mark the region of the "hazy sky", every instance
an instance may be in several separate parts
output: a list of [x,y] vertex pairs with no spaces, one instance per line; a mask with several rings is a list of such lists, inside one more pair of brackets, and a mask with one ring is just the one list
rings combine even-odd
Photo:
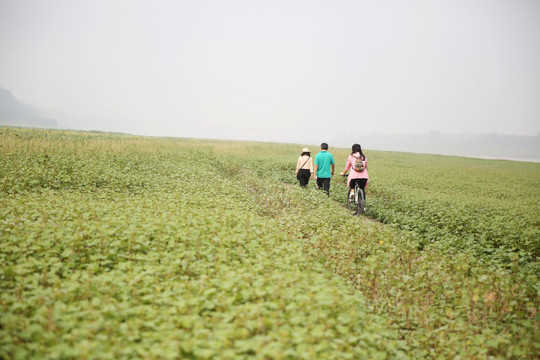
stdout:
[[498,0],[294,1],[228,1],[0,0],[0,87],[11,90],[16,98],[40,108],[73,114],[86,121],[86,128],[152,135],[241,138],[260,140],[305,142],[323,140],[350,129],[355,132],[412,133],[435,131],[448,132],[488,132],[535,135],[540,131],[540,0]]

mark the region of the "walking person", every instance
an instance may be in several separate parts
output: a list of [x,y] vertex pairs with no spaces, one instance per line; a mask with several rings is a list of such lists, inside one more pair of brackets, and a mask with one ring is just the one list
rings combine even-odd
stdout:
[[365,190],[367,187],[369,179],[367,159],[363,153],[360,144],[353,144],[351,154],[347,159],[344,171],[339,174],[343,176],[346,174],[349,169],[351,170],[348,175],[347,181],[347,185],[350,189],[350,197],[354,197],[354,191],[356,183],[358,183],[359,187],[363,190],[364,194],[364,201],[365,199]]
[[330,181],[331,177],[334,175],[335,163],[334,159],[332,154],[328,152],[328,143],[321,143],[321,151],[316,155],[314,165],[314,170],[317,186],[320,190],[322,188],[327,194],[329,197]]
[[310,177],[313,177],[314,172],[313,169],[313,162],[310,154],[311,154],[308,148],[303,148],[301,154],[298,159],[296,169],[296,176],[299,181],[300,187],[305,187],[308,185]]

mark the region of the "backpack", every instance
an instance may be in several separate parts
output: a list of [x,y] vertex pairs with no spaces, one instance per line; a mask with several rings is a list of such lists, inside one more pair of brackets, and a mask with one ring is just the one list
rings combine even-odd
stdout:
[[363,162],[360,157],[356,158],[355,156],[356,160],[354,164],[353,169],[357,172],[362,172],[365,170],[365,166]]

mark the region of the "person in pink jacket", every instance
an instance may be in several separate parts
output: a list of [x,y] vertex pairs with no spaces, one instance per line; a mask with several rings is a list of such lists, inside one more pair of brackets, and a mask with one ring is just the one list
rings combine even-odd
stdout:
[[[351,155],[347,159],[344,171],[340,173],[343,177],[350,168],[347,180],[347,186],[351,188],[350,197],[354,197],[355,184],[358,183],[360,188],[364,191],[364,198],[365,196],[365,190],[367,187],[369,179],[367,159],[363,153],[360,145],[355,143],[352,147],[352,151]],[[358,160],[362,162],[364,166],[363,171],[356,171],[355,166]]]

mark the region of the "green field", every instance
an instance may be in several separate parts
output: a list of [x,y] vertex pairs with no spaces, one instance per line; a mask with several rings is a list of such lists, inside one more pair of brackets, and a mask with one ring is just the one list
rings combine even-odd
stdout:
[[[5,128],[0,130],[0,358],[11,359],[394,359],[405,358],[521,359],[540,358],[540,164],[365,150],[371,175],[366,217],[352,217],[345,208],[345,180],[337,176],[332,180],[330,199],[311,185],[305,190],[296,186],[294,167],[302,145],[140,137],[117,134]],[[341,171],[349,150],[330,148]]]

